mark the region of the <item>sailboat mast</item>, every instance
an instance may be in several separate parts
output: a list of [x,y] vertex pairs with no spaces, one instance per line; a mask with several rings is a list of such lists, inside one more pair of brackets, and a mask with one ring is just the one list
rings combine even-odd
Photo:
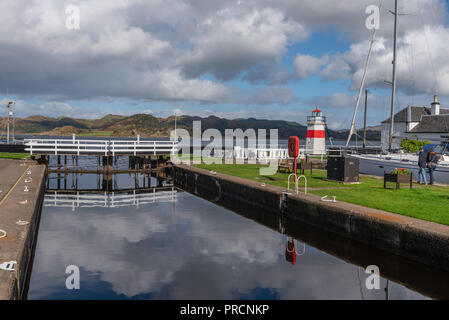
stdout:
[[398,0],[395,0],[395,11],[391,13],[393,13],[395,17],[394,24],[394,35],[393,58],[393,65],[392,84],[391,107],[390,121],[389,144],[389,151],[392,151],[393,142],[394,122],[394,109],[395,105],[396,83],[396,71],[397,49],[397,40],[398,14],[399,16],[398,7]]
[[[357,113],[366,79],[368,67],[369,67],[371,57],[374,43],[375,41],[377,29],[375,27],[372,33],[372,34],[370,46],[367,58],[365,64],[365,66],[357,98],[352,119],[351,125],[346,144],[346,147],[348,147],[350,143],[353,134],[357,134],[356,129],[356,124],[355,126],[356,121]],[[383,0],[381,0],[379,7],[379,11],[382,8],[383,4]]]
[[365,103],[364,120],[364,128],[363,145],[364,150],[366,148],[366,144],[367,126],[367,111],[368,93],[368,89],[365,89]]

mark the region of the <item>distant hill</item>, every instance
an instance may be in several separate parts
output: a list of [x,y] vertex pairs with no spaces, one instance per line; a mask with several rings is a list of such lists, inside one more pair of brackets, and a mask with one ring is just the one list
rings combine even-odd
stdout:
[[[78,135],[105,136],[130,136],[139,134],[143,137],[169,137],[175,121],[174,116],[166,118],[158,118],[148,114],[138,114],[130,116],[108,115],[100,119],[78,119],[67,117],[54,118],[39,116],[33,116],[25,118],[16,118],[15,125],[16,134],[57,135],[71,135],[74,133]],[[177,127],[185,129],[192,133],[193,121],[201,121],[203,131],[209,129],[214,128],[219,130],[224,136],[225,129],[235,129],[239,128],[245,130],[250,128],[257,129],[266,129],[269,135],[269,129],[278,129],[278,134],[280,139],[286,139],[290,136],[298,136],[305,140],[307,127],[298,123],[280,120],[262,120],[253,118],[243,119],[232,119],[232,120],[211,116],[204,118],[192,116],[179,116],[177,119]],[[380,140],[380,126],[367,128],[367,140]],[[348,134],[348,130],[329,130],[329,135],[335,139],[346,139]],[[0,127],[2,131],[6,125],[6,118],[0,118]],[[363,134],[360,129],[359,134]]]

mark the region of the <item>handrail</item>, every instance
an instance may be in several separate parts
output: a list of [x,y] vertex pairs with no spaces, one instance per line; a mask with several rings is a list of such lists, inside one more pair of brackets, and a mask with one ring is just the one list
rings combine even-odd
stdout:
[[177,143],[176,141],[164,140],[124,140],[118,139],[114,140],[110,139],[106,140],[83,139],[48,139],[34,138],[30,138],[28,139],[24,139],[24,142],[37,141],[63,141],[72,142],[76,141],[89,142],[98,142],[102,143],[110,141],[121,142],[129,143],[131,144],[135,142],[140,143],[146,143],[144,142],[152,143],[156,141],[160,143],[174,144],[178,144]]
[[305,194],[307,194],[307,180],[306,176],[302,175],[303,176],[300,176],[297,180],[298,183],[300,179],[303,178],[304,178],[305,184]]
[[63,153],[72,153],[76,155],[98,153],[107,155],[109,153],[113,155],[123,153],[132,154],[143,153],[141,152],[156,154],[159,152],[166,152],[174,154],[178,151],[178,142],[174,141],[158,141],[154,140],[150,141],[139,140],[135,141],[113,140],[86,140],[64,139],[27,139],[25,143],[25,150],[30,152],[31,156],[34,153],[44,153],[57,155]]
[[177,191],[173,187],[171,191],[161,191],[155,192],[155,190],[151,193],[124,195],[112,193],[113,194],[95,195],[85,195],[77,193],[75,194],[60,194],[56,192],[45,195],[44,202],[44,206],[49,207],[71,207],[72,209],[86,207],[120,207],[134,205],[155,203],[156,201],[161,202],[177,202]]
[[295,173],[293,173],[288,176],[288,192],[290,189],[290,178],[293,176],[295,176],[295,190],[297,194],[299,193],[298,188],[298,183],[301,178],[304,178],[305,184],[305,194],[307,194],[307,178],[303,175],[302,175],[298,177],[297,176]]
[[288,191],[290,191],[290,178],[293,176],[295,176],[295,190],[297,194],[298,192],[298,182],[297,175],[294,173],[293,173],[289,175],[288,178]]

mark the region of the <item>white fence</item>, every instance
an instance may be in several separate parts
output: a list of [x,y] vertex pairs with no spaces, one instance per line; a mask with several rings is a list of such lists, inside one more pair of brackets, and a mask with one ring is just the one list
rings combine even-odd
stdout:
[[58,155],[113,155],[146,155],[151,154],[155,155],[162,154],[175,154],[178,150],[178,143],[175,141],[159,141],[157,140],[151,141],[136,139],[138,140],[81,140],[73,138],[74,139],[25,139],[26,150],[31,154]]
[[202,150],[202,156],[207,157],[233,159],[256,160],[262,161],[265,160],[270,160],[289,159],[288,149],[274,148],[258,148],[254,147],[248,148],[243,148],[236,145],[233,149],[227,150],[213,149],[213,153],[208,150]]
[[[114,156],[119,155],[140,155],[177,154],[179,146],[177,141],[162,141],[156,140],[152,141],[136,139],[138,140],[81,140],[74,137],[71,139],[29,139],[25,140],[26,149],[30,154],[59,155],[110,155]],[[214,150],[212,157],[257,160],[288,159],[288,148],[259,148],[255,147],[243,148],[236,145],[231,151],[221,150]],[[300,157],[304,157],[304,149],[300,149]]]
[[56,191],[50,193],[46,192],[44,199],[44,207],[63,207],[72,208],[72,212],[77,208],[103,207],[108,208],[135,206],[138,208],[141,205],[164,202],[177,202],[177,191],[173,186],[172,189],[168,191],[156,191],[156,189],[149,193],[136,193],[136,190],[131,194],[117,194],[113,193],[95,194],[81,194],[78,192],[69,194],[65,193],[60,193]]
[[288,153],[288,149],[254,148],[248,148],[234,147],[234,155],[236,159],[255,159],[259,160],[280,159],[286,159],[289,157]]

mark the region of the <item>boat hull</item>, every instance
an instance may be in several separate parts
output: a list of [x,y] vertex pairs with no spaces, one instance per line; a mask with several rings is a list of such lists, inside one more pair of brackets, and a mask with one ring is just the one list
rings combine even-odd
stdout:
[[[415,181],[418,180],[419,174],[419,169],[416,163],[410,163],[398,161],[393,161],[377,159],[367,158],[360,156],[351,156],[358,159],[359,159],[360,165],[359,170],[361,174],[365,174],[379,176],[383,176],[385,172],[389,173],[397,168],[404,168],[408,170],[413,173],[413,178]],[[434,176],[435,178],[435,182],[438,183],[449,184],[449,167],[443,166],[437,166]],[[427,181],[429,184],[430,180],[428,170],[426,170]]]

